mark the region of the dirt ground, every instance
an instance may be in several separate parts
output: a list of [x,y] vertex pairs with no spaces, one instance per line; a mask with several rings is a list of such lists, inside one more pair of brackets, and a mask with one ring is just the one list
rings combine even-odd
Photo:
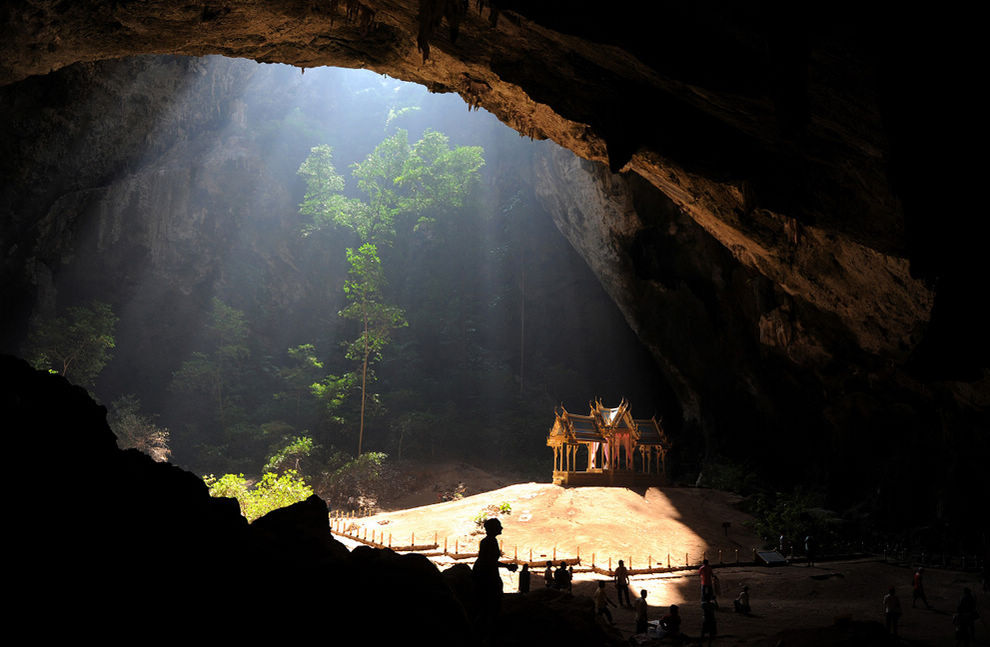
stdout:
[[[635,570],[648,562],[665,567],[669,555],[671,565],[697,564],[705,553],[715,566],[720,585],[717,644],[777,644],[775,635],[786,629],[827,627],[846,621],[883,621],[881,600],[888,587],[895,586],[904,611],[899,632],[902,638],[918,644],[955,645],[951,618],[965,586],[973,591],[984,620],[977,620],[977,644],[990,644],[985,601],[977,574],[926,568],[926,595],[933,609],[912,608],[911,568],[869,559],[823,562],[809,568],[803,564],[775,567],[734,566],[737,548],[743,561],[750,561],[759,540],[744,524],[748,517],[733,506],[738,498],[728,493],[696,488],[650,488],[644,491],[606,487],[561,488],[550,483],[527,483],[508,485],[451,501],[387,512],[353,521],[353,526],[397,545],[406,545],[414,533],[416,545],[434,541],[452,551],[475,552],[483,533],[473,521],[482,511],[508,503],[512,513],[500,515],[504,529],[501,539],[505,558],[539,561],[580,557],[582,566],[575,567],[574,595],[591,595],[602,576],[582,569],[593,562],[601,568],[622,559]],[[680,605],[684,632],[697,637],[701,627],[700,588],[695,570],[632,577],[633,598],[645,588],[652,620],[661,617],[672,603]],[[744,585],[749,585],[753,612],[746,617],[732,612],[732,600]],[[634,625],[632,610],[611,609],[623,636],[632,636]],[[501,485],[500,479],[486,475],[464,489],[469,493],[487,485]],[[411,489],[407,501],[436,500],[436,492]],[[517,573],[502,571],[505,592],[517,591]],[[455,563],[449,557],[433,558],[441,570]],[[534,569],[532,586],[542,586],[542,568]],[[610,598],[617,603],[615,587],[608,587]],[[460,469],[452,473],[469,477],[470,473]]]

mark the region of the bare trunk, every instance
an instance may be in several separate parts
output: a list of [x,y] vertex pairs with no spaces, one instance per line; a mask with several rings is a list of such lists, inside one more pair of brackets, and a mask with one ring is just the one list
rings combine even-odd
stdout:
[[357,457],[361,457],[363,438],[363,430],[365,413],[366,381],[368,358],[370,353],[369,346],[367,310],[365,308],[364,317],[364,333],[365,347],[362,370],[361,403],[359,430],[359,437]]

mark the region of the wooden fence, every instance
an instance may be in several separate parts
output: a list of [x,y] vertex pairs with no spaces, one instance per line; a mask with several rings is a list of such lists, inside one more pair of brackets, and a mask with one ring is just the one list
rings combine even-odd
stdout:
[[[446,557],[456,561],[474,559],[478,553],[467,550],[469,546],[460,546],[458,538],[451,544],[446,536],[440,543],[438,532],[433,532],[432,541],[417,544],[415,533],[408,535],[408,543],[404,543],[407,537],[394,537],[391,532],[379,531],[365,527],[353,527],[354,516],[334,516],[330,518],[330,533],[376,548],[385,548],[400,552],[414,552],[429,557]],[[722,550],[713,551],[711,559],[705,551],[692,563],[690,554],[685,551],[681,562],[681,553],[668,552],[655,562],[652,555],[648,556],[644,565],[637,568],[632,556],[622,557],[629,575],[657,574],[698,569],[703,559],[709,559],[712,567],[757,564],[757,549],[753,548],[751,556],[748,551],[733,550],[729,555]],[[599,562],[597,552],[592,552],[588,563],[582,559],[580,546],[576,547],[575,556],[560,556],[556,545],[547,554],[527,547],[520,553],[518,546],[513,546],[510,553],[505,545],[500,543],[503,554],[503,561],[533,567],[542,567],[550,560],[556,567],[563,561],[577,572],[592,572],[612,577],[618,560],[611,555]]]

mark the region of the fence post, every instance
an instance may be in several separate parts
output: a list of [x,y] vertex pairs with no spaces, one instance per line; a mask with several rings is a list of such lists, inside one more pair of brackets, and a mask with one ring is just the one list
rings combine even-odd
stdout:
[[556,546],[554,546],[553,551],[553,562],[556,563],[557,554],[556,550]]
[[668,569],[671,567],[670,560],[670,554],[668,550],[667,557],[667,567]]
[[608,569],[611,574],[612,568],[612,559],[610,555],[608,563]]
[[391,549],[392,543],[392,534],[390,531],[389,535],[388,544],[389,549]]
[[593,570],[595,567],[595,554],[593,551],[592,556],[592,561],[591,565]]
[[689,561],[688,554],[686,551],[685,556],[685,566],[689,566]]
[[718,556],[719,564],[723,564],[723,558],[722,549],[719,549],[718,552]]
[[735,553],[736,561],[735,559],[737,566],[739,563],[739,552],[738,548],[736,550],[735,548]]

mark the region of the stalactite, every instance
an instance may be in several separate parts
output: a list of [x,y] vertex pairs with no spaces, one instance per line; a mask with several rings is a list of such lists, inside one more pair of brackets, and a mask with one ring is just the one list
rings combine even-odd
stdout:
[[[420,0],[420,5],[417,17],[419,28],[417,39],[417,43],[419,50],[423,55],[424,64],[429,57],[431,36],[446,17],[450,33],[450,42],[456,42],[459,32],[460,23],[466,15],[469,7],[469,0]],[[487,8],[489,12],[489,25],[496,27],[499,13],[495,0],[476,0],[476,9],[480,15]]]

